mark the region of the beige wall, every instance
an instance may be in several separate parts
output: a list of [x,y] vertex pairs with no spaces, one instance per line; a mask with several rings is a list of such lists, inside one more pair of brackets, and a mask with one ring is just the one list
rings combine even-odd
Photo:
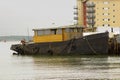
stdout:
[[78,10],[78,24],[79,26],[83,26],[83,5],[81,1],[82,0],[77,0]]
[[[96,16],[95,20],[96,24],[95,22],[95,27],[101,26],[105,26],[118,27],[120,26],[120,0],[89,0],[87,1],[91,1],[95,3],[95,16]],[[78,16],[79,14],[78,18],[78,22],[81,26],[83,23],[83,15],[82,17],[83,13],[82,11],[83,9],[82,4],[80,0],[76,0],[78,1]]]

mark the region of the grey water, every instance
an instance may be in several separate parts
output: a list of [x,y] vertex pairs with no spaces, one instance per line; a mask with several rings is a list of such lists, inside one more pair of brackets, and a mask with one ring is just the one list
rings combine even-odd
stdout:
[[120,80],[120,56],[110,56],[102,55],[96,56],[98,55],[92,55],[66,56],[22,56],[12,55],[13,51],[10,50],[11,43],[12,44],[18,43],[20,42],[0,42],[0,80]]

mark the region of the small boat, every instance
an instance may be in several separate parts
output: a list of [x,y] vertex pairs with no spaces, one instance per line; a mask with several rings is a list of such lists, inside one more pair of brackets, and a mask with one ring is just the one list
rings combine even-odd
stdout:
[[46,28],[38,29],[33,29],[34,33],[33,40],[33,42],[29,42],[27,43],[23,40],[20,42],[23,44],[15,44],[11,45],[11,50],[15,51],[18,53],[16,54],[27,55],[65,55],[86,54],[107,54],[108,52],[108,44],[109,36],[108,32],[105,32],[99,33],[83,36],[83,27],[75,27],[74,25],[70,25],[65,27],[49,28],[45,29]]

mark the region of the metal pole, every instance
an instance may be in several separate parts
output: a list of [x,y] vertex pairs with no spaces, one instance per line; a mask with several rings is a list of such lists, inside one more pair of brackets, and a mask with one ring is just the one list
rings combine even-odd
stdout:
[[29,28],[27,28],[28,40],[29,43]]

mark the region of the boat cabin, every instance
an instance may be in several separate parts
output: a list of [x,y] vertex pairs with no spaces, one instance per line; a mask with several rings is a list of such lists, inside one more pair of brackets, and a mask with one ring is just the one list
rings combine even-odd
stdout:
[[33,40],[33,42],[37,43],[50,42],[57,42],[69,40],[74,38],[78,38],[82,36],[83,36],[83,28],[82,27],[68,26],[66,27],[62,27],[54,28],[40,29],[33,29],[34,33]]

